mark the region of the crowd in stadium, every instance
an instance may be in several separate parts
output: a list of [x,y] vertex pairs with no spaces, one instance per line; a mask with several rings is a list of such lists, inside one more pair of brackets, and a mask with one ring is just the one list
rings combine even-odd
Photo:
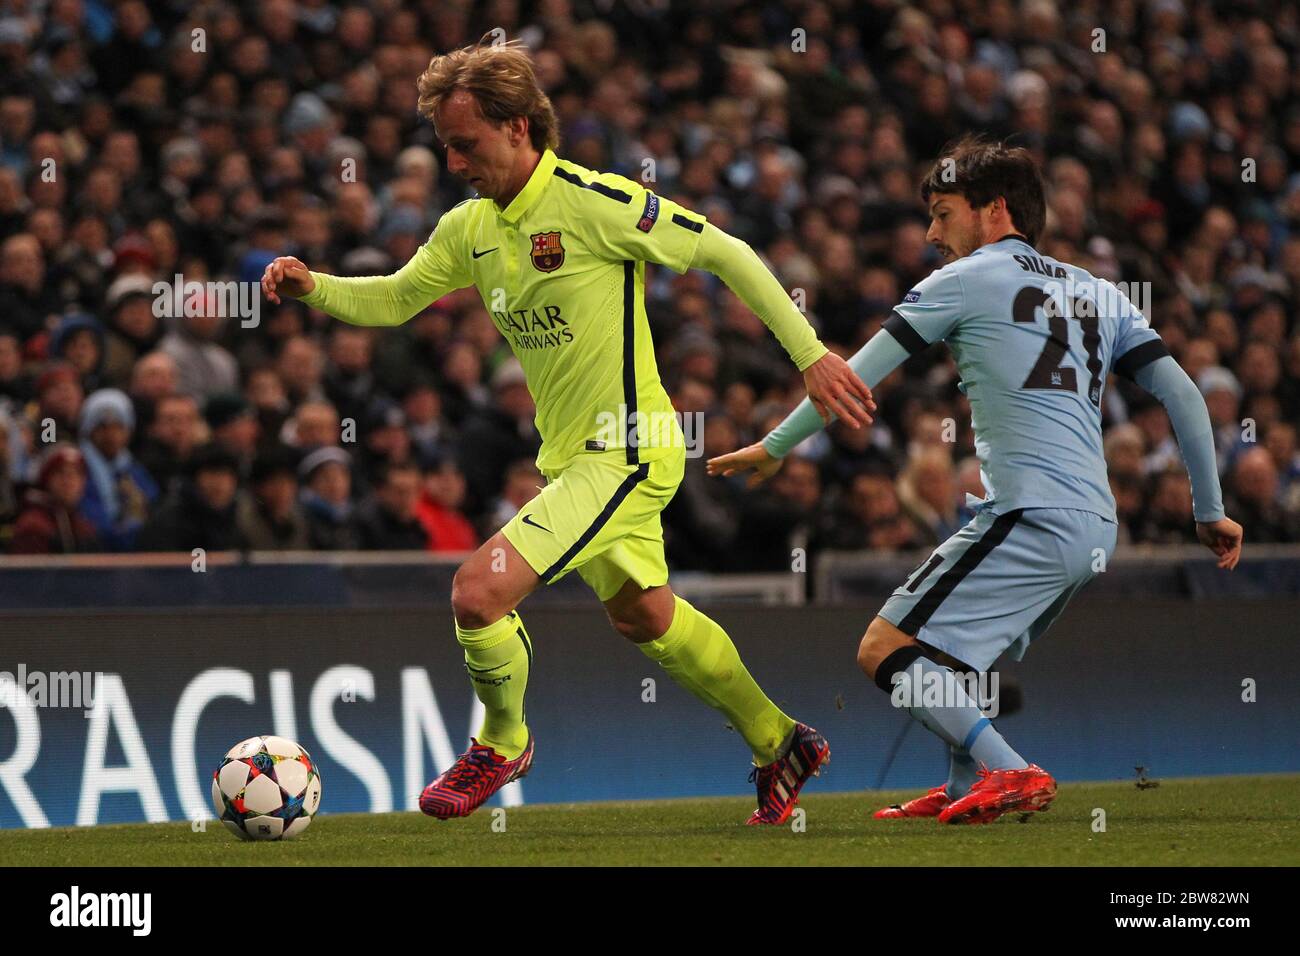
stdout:
[[[442,171],[433,128],[416,116],[416,79],[434,53],[474,42],[489,31],[526,40],[561,121],[561,154],[583,165],[639,178],[755,246],[831,346],[847,356],[868,339],[912,285],[939,265],[916,186],[947,140],[973,129],[1029,147],[1041,158],[1050,202],[1042,253],[1148,292],[1141,306],[1204,394],[1214,425],[1226,506],[1250,543],[1300,541],[1300,11],[1286,2],[984,0],[664,3],[265,0],[185,3],[93,0],[9,0],[0,11],[0,547],[11,553],[216,549],[472,549],[537,492],[535,411],[521,372],[473,288],[449,295],[398,329],[358,330],[293,302],[260,305],[256,323],[198,308],[160,317],[156,282],[257,281],[272,256],[294,254],[314,270],[345,275],[387,274],[409,260],[445,210],[472,194]],[[933,546],[969,519],[966,493],[983,494],[965,405],[951,360],[941,346],[914,358],[875,390],[881,413],[872,429],[832,428],[808,441],[758,493],[707,475],[696,460],[664,518],[669,560],[684,570],[787,569],[792,547],[894,550]],[[802,379],[763,324],[709,274],[653,269],[647,295],[662,379],[679,411],[704,425],[693,453],[711,456],[758,439],[803,397]],[[1163,408],[1114,378],[1104,394],[1105,446],[1125,544],[1194,542],[1189,484]]]

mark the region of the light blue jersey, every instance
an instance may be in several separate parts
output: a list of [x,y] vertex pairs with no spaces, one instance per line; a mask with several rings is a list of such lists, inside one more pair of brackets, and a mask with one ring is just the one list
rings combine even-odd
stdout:
[[911,353],[943,339],[953,353],[968,400],[988,509],[998,513],[1021,508],[1054,507],[1085,510],[1114,519],[1116,510],[1107,478],[1101,431],[1101,392],[1114,360],[1144,345],[1165,355],[1158,335],[1118,288],[1080,268],[1043,257],[1021,238],[1005,238],[935,271],[907,295],[885,326]]
[[[1136,371],[1168,354],[1156,331],[1116,286],[1081,269],[1043,256],[1021,237],[1009,235],[937,270],[907,293],[879,333],[850,363],[871,387],[907,357],[941,340],[949,346],[961,377],[960,389],[969,399],[976,448],[986,495],[983,509],[997,515],[1024,508],[1082,509],[1115,521],[1115,506],[1107,478],[1101,431],[1101,397],[1107,376],[1113,369],[1132,378]],[[763,441],[770,454],[780,457],[821,424],[810,406],[794,413]]]

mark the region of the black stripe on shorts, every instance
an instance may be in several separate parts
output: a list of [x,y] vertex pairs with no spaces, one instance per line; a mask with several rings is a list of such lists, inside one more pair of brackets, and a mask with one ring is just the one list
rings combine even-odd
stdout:
[[985,533],[961,555],[954,565],[939,578],[898,625],[899,630],[914,637],[927,622],[942,603],[963,580],[1000,544],[1004,541],[1023,513],[1023,508],[999,516]]
[[540,576],[543,583],[550,583],[552,577],[560,572],[595,536],[614,514],[617,508],[639,482],[648,477],[649,462],[641,464],[621,482],[611,498],[590,525],[570,548]]

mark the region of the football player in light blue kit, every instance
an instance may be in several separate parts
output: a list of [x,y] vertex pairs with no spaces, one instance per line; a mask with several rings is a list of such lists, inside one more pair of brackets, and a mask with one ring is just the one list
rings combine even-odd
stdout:
[[[905,804],[878,811],[877,818],[936,816],[944,823],[987,823],[1008,812],[1045,809],[1056,794],[1054,778],[1010,748],[953,672],[986,671],[1005,650],[1016,660],[1050,626],[1074,594],[1103,569],[1115,546],[1117,525],[1102,446],[1100,398],[1109,372],[1125,376],[1158,398],[1169,414],[1190,476],[1198,538],[1218,554],[1220,568],[1233,569],[1241,556],[1242,528],[1224,515],[1208,412],[1200,393],[1144,317],[1113,284],[1039,254],[1032,245],[1044,227],[1045,205],[1040,174],[1028,152],[967,137],[947,149],[921,186],[932,220],[927,236],[948,262],[907,293],[882,329],[848,362],[872,389],[907,358],[942,340],[952,351],[969,404],[985,495],[971,521],[936,549],[890,597],[861,640],[857,662],[895,702],[948,744],[952,758],[948,782]],[[753,468],[751,486],[776,472],[784,455],[830,420],[828,413],[806,400],[759,444],[710,460],[709,473],[727,475]]]

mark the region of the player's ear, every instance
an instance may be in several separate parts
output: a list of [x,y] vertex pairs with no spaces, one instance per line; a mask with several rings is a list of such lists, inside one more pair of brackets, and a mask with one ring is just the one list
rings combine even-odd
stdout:
[[519,147],[529,135],[529,121],[527,116],[517,116],[508,119],[508,134],[510,143],[512,147]]

